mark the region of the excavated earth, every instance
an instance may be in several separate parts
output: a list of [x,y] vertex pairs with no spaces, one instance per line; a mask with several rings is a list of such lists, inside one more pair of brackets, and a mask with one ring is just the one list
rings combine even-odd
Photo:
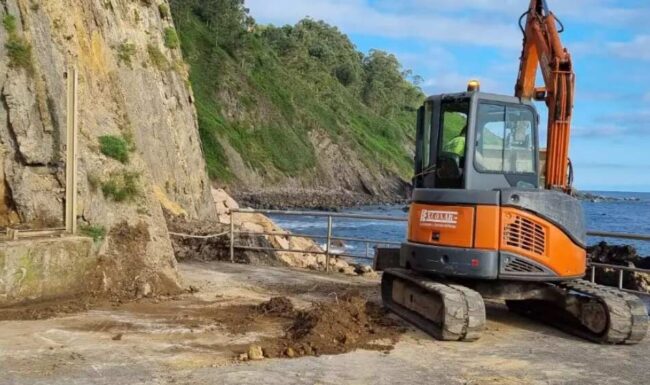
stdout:
[[592,344],[508,313],[503,304],[489,303],[487,328],[479,341],[472,343],[438,342],[379,308],[379,280],[284,268],[214,262],[182,262],[179,267],[187,288],[185,293],[168,296],[146,297],[128,302],[111,301],[90,303],[88,307],[50,309],[30,315],[27,311],[0,322],[0,384],[111,384],[383,384],[646,384],[650,341],[632,346],[604,346]]

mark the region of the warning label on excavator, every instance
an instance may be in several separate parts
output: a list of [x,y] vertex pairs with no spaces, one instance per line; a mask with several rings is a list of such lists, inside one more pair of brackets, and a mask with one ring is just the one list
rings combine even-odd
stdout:
[[458,212],[452,211],[426,210],[422,210],[420,220],[421,223],[430,223],[443,227],[455,228],[458,223]]

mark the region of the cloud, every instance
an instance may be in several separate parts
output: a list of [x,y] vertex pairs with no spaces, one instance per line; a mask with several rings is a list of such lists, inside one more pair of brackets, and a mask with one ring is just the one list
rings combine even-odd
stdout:
[[[404,68],[417,68],[417,73],[423,76],[424,82],[420,85],[427,95],[455,92],[463,92],[466,88],[469,80],[475,79],[480,81],[482,90],[486,92],[508,94],[513,93],[514,81],[514,74],[516,74],[516,66],[507,65],[508,71],[504,71],[504,63],[498,62],[493,65],[482,66],[479,70],[459,70],[459,60],[451,51],[440,45],[430,45],[425,51],[412,50],[405,52],[397,52],[396,55],[402,64]],[[504,74],[508,81],[503,81],[500,76]]]
[[623,42],[612,42],[607,45],[609,52],[619,57],[629,59],[637,59],[650,61],[650,35],[638,35],[629,41]]
[[252,15],[263,22],[278,24],[294,23],[305,16],[321,19],[339,27],[346,33],[353,33],[370,36],[440,42],[447,44],[462,43],[462,44],[510,49],[520,46],[521,41],[515,25],[511,22],[504,22],[470,13],[463,15],[448,15],[438,12],[396,12],[372,5],[362,0],[278,0],[274,1],[262,0],[249,0],[245,3],[251,10]]
[[650,135],[650,110],[641,110],[637,111],[629,111],[598,116],[594,121],[599,123],[589,126],[582,125],[573,127],[573,134],[575,137],[588,138],[597,138],[621,136],[635,137],[646,136]]
[[[650,15],[650,8],[645,0],[634,0],[621,3],[614,0],[577,0],[565,1],[555,0],[550,2],[549,7],[561,20],[589,24],[598,24],[606,26],[632,26],[636,23],[640,30],[645,26],[645,22]],[[426,12],[464,14],[471,12],[479,13],[490,18],[498,17],[500,19],[513,23],[527,10],[530,0],[438,0],[434,1],[428,0],[405,0],[401,1],[387,0],[379,0],[374,3],[382,10],[401,13],[421,13]]]

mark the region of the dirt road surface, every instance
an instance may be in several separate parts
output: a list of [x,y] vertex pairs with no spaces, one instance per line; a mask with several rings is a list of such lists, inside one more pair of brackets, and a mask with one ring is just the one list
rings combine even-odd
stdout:
[[344,354],[240,362],[235,358],[250,346],[262,340],[283,335],[286,324],[269,322],[264,318],[245,318],[240,320],[242,330],[219,321],[233,306],[256,305],[275,296],[287,296],[298,309],[306,309],[315,301],[337,301],[344,291],[354,289],[372,301],[378,301],[378,281],[284,269],[219,263],[183,263],[180,267],[186,283],[199,291],[174,298],[145,299],[134,303],[105,305],[81,313],[67,314],[45,320],[0,322],[0,384],[52,384],[56,385],[87,384],[283,384],[576,384],[648,384],[649,341],[633,346],[603,346],[591,344],[508,313],[501,304],[488,305],[488,327],[482,339],[473,343],[445,343],[434,340],[414,329],[407,328],[391,351],[391,341],[376,341],[387,349],[359,350]]

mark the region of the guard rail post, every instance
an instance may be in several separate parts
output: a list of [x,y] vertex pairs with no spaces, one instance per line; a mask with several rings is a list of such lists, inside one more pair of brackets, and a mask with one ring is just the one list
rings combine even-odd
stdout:
[[326,252],[326,272],[330,272],[330,251],[332,236],[332,216],[328,214],[327,220],[328,219],[327,237]]
[[235,263],[234,252],[234,232],[235,234],[234,227],[234,220],[235,212],[231,209],[230,211],[229,209],[230,221],[230,259],[231,263]]

